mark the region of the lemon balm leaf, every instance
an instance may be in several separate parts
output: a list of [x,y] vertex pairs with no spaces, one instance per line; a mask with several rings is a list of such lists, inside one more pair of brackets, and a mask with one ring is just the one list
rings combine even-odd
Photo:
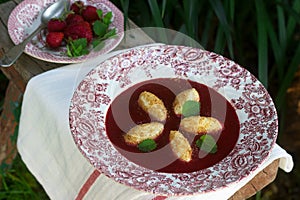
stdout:
[[105,42],[103,40],[99,39],[98,39],[94,41],[93,42],[92,44],[94,49],[93,50],[97,52],[98,51],[99,51],[105,47]]
[[116,29],[114,28],[110,30],[103,36],[102,40],[103,39],[104,40],[105,39],[112,38],[110,37],[116,36]]
[[105,14],[103,18],[103,22],[107,25],[109,25],[111,22],[112,16],[113,18],[112,12],[109,12]]
[[200,137],[196,142],[196,146],[201,150],[208,153],[212,153],[212,154],[216,153],[218,148],[217,149],[217,145],[215,139],[210,135],[204,135]]
[[144,140],[140,143],[138,145],[138,149],[144,152],[149,152],[155,149],[156,149],[157,145],[155,141],[152,139],[148,139]]
[[98,15],[98,16],[101,20],[103,13],[104,12],[100,9],[97,9],[96,11]]
[[108,27],[109,26],[99,20],[98,20],[94,22],[93,29],[95,33],[98,37],[102,37],[106,34]]
[[182,111],[183,116],[186,117],[194,116],[199,115],[200,111],[200,102],[194,101],[188,100],[190,101],[187,101],[183,104]]
[[81,38],[69,42],[67,46],[67,55],[70,57],[77,57],[88,54],[89,52],[87,48],[87,39],[85,38]]
[[101,42],[101,40],[99,39],[94,40],[92,42],[93,48],[97,47]]

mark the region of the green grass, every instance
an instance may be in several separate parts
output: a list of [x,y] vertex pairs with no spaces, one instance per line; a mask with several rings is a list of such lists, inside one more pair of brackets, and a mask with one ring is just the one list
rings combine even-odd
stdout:
[[267,16],[266,9],[263,1],[259,0],[255,0],[255,4],[257,16],[257,35],[258,39],[257,39],[258,59],[258,65],[257,63],[258,69],[258,77],[262,83],[266,88],[268,85],[268,46],[267,29],[265,25],[266,24]]
[[3,3],[8,1],[10,0],[0,0],[0,3]]
[[28,170],[18,155],[14,161],[12,166],[7,165],[3,163],[0,166],[0,178],[1,182],[0,195],[0,200],[28,200],[45,200],[49,199],[46,194],[41,187],[34,177]]

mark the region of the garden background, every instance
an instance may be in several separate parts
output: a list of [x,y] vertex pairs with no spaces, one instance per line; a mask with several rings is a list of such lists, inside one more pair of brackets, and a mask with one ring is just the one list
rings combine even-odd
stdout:
[[[246,1],[226,0],[112,0],[124,13],[125,21],[129,18],[140,27],[162,27],[179,31],[193,38],[207,50],[215,52],[229,58],[247,69],[253,74],[265,85],[274,101],[278,112],[280,127],[277,143],[285,149],[293,156],[295,166],[292,172],[288,174],[279,169],[276,180],[251,199],[288,199],[298,199],[300,195],[300,160],[297,156],[300,151],[300,25],[300,0],[252,0]],[[12,164],[0,163],[0,199],[48,199],[43,189],[27,169],[18,155]],[[0,72],[0,114],[2,109],[5,92],[8,82],[5,76]],[[0,0],[1,4],[9,0]],[[16,111],[16,116],[20,112]]]

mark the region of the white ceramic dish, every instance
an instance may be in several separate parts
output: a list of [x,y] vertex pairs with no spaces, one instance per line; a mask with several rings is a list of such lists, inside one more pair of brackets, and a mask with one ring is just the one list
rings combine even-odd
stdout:
[[[121,11],[113,4],[107,0],[84,0],[83,2],[87,5],[93,5],[105,12],[111,11],[113,14],[112,24],[109,26],[112,28],[116,28],[117,37],[105,41],[105,46],[101,50],[97,51],[93,51],[87,55],[79,57],[73,58],[66,56],[66,48],[61,48],[57,50],[51,50],[45,47],[45,31],[41,31],[41,33],[34,37],[31,42],[26,45],[24,52],[31,56],[41,60],[57,63],[76,63],[81,62],[86,60],[109,52],[115,48],[121,41],[124,35],[124,28],[123,15]],[[11,38],[14,43],[17,44],[21,42],[25,36],[33,32],[40,24],[40,20],[39,16],[44,7],[56,1],[54,0],[24,0],[14,9],[10,15],[8,22],[8,31]],[[70,1],[74,3],[74,0]]]
[[[259,167],[268,156],[276,140],[278,128],[277,114],[272,100],[267,91],[259,81],[245,69],[228,59],[214,53],[203,50],[180,46],[160,45],[162,46],[143,47],[131,49],[115,56],[97,65],[84,79],[79,85],[73,96],[70,107],[70,128],[75,142],[81,152],[95,168],[116,181],[142,191],[166,195],[190,195],[204,193],[219,189],[246,177]],[[187,79],[204,84],[212,88],[225,97],[235,109],[240,123],[240,132],[235,146],[229,154],[219,162],[204,169],[188,173],[164,173],[148,169],[126,159],[115,147],[107,137],[105,123],[106,114],[111,103],[121,92],[138,83],[157,78],[176,78]]]

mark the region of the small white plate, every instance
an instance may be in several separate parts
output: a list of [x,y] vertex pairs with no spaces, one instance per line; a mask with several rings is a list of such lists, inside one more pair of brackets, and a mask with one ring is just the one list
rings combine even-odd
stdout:
[[[101,50],[97,51],[93,51],[87,55],[75,58],[68,57],[66,54],[66,48],[60,48],[57,50],[51,50],[45,47],[45,31],[41,31],[41,33],[34,37],[31,42],[26,45],[24,52],[31,56],[41,60],[57,63],[76,63],[81,62],[86,60],[109,52],[115,48],[121,41],[124,35],[124,28],[123,15],[121,11],[113,4],[107,0],[84,0],[85,5],[92,5],[104,11],[104,13],[111,11],[113,14],[112,25],[111,23],[110,28],[116,28],[116,32],[117,36],[115,38],[106,40],[105,45]],[[8,20],[8,31],[11,38],[14,44],[18,44],[23,40],[24,36],[28,35],[34,31],[41,23],[40,18],[41,11],[50,4],[54,3],[56,0],[23,0],[12,12]],[[75,1],[71,0],[71,3]]]

